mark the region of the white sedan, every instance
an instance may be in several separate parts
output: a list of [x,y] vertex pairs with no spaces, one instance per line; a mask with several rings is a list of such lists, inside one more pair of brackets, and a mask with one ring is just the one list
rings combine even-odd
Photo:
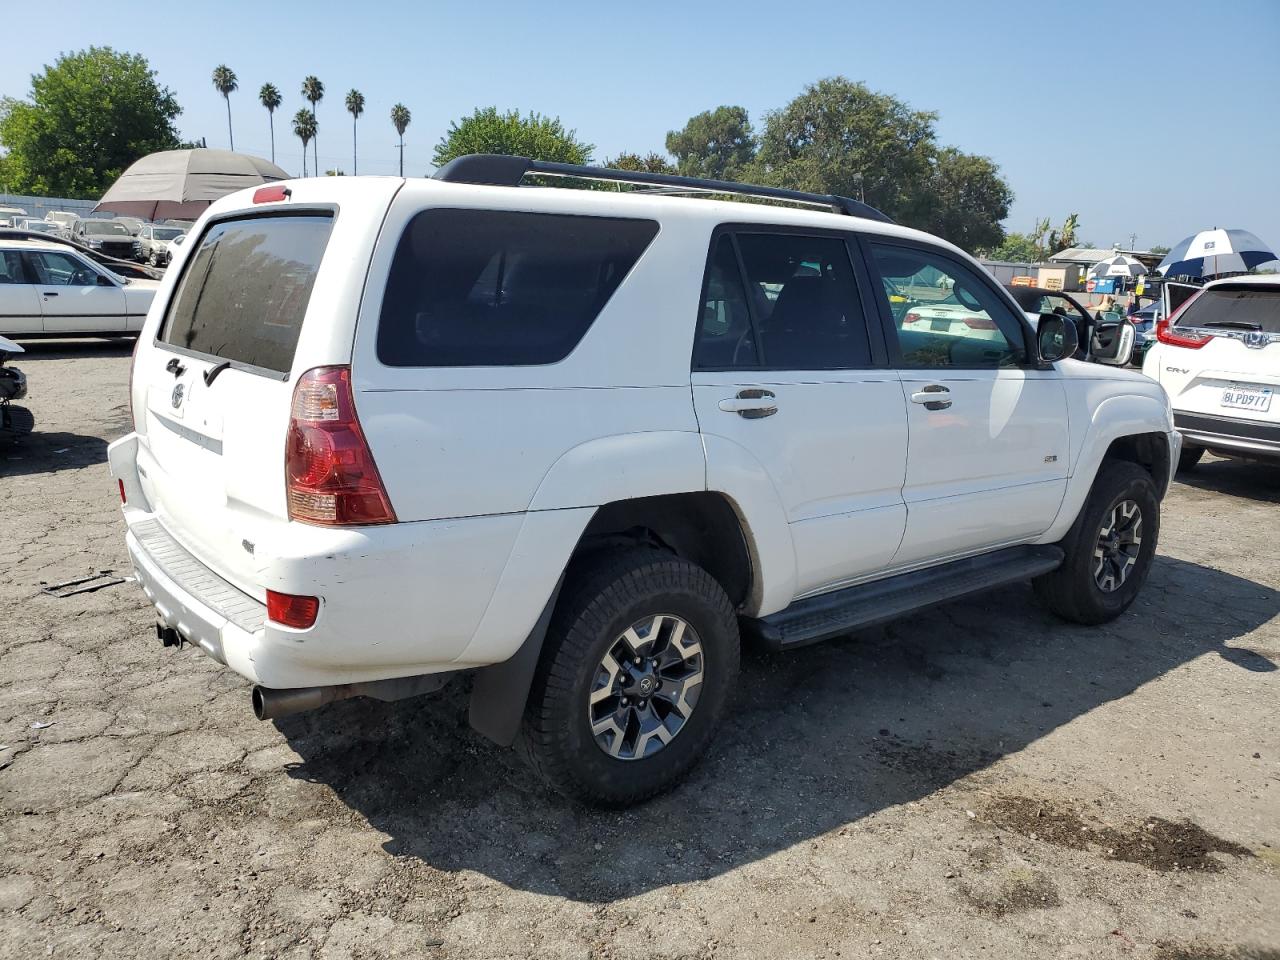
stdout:
[[982,340],[1005,341],[997,325],[984,310],[967,308],[956,301],[931,304],[915,303],[903,314],[900,324],[902,329],[906,330]]
[[159,282],[121,277],[62,243],[37,240],[0,240],[0,335],[13,336],[128,334],[139,332]]

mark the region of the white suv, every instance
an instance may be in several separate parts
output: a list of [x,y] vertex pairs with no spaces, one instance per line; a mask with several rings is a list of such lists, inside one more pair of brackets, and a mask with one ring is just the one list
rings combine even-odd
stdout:
[[1280,463],[1280,366],[1280,277],[1263,275],[1235,277],[1211,282],[1190,298],[1170,319],[1156,323],[1156,343],[1146,352],[1143,372],[1165,386],[1171,396],[1176,425],[1184,439],[1180,461],[1182,469],[1193,468],[1208,448],[1221,455]]
[[[429,179],[323,178],[275,184],[219,199],[194,228],[162,284],[136,353],[131,387],[135,429],[108,452],[124,503],[128,548],[166,646],[192,642],[252,682],[254,709],[264,719],[359,694],[388,700],[430,691],[459,674],[472,675],[471,723],[500,744],[522,736],[535,765],[553,786],[592,803],[630,804],[671,785],[707,747],[738,674],[740,633],[784,649],[840,635],[964,594],[1029,578],[1053,611],[1080,623],[1102,623],[1126,610],[1145,580],[1157,542],[1160,502],[1180,446],[1163,388],[1137,373],[1057,358],[1075,351],[1075,327],[1050,315],[1033,331],[1017,305],[975,261],[954,247],[843,198],[497,157],[466,157]],[[991,319],[1001,336],[922,330],[904,318],[946,292]],[[638,184],[629,192],[520,185],[527,174]],[[669,196],[706,189],[794,201],[813,209]]]

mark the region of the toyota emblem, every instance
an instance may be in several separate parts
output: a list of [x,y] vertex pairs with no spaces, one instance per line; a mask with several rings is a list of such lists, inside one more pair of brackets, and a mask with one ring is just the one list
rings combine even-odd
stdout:
[[175,409],[179,408],[183,401],[185,388],[184,384],[180,383],[174,386],[171,396],[171,406]]

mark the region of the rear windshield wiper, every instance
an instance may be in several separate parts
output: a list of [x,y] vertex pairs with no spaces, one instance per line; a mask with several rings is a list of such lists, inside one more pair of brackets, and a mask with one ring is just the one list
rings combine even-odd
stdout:
[[1211,328],[1226,328],[1247,330],[1254,331],[1259,331],[1262,329],[1261,324],[1242,321],[1224,320],[1210,321],[1194,324],[1192,326]]

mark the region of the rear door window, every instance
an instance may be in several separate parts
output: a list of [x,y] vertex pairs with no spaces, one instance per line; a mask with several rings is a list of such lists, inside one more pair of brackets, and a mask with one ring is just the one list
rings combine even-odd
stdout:
[[332,229],[333,215],[327,213],[245,218],[216,222],[207,229],[188,260],[170,306],[159,341],[182,349],[283,374],[290,370],[314,282]]
[[646,220],[467,209],[430,209],[414,215],[399,242],[385,292],[378,329],[377,352],[381,363],[397,367],[434,367],[550,364],[562,360],[574,349],[659,230],[657,222]]

